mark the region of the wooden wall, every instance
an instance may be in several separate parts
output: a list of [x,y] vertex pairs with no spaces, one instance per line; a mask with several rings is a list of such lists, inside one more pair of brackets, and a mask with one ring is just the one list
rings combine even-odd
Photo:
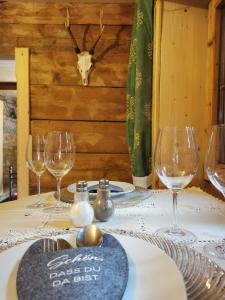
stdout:
[[[105,176],[111,179],[131,181],[130,164],[125,135],[125,112],[126,108],[125,89],[126,82],[134,0],[89,0],[85,1],[41,0],[8,0],[0,2],[0,55],[14,55],[14,47],[30,47],[30,124],[31,132],[46,132],[53,129],[70,129],[75,133],[77,148],[77,157],[74,169],[63,181],[64,185],[79,179],[96,179]],[[203,165],[205,149],[206,131],[206,124],[209,117],[209,105],[207,101],[207,52],[208,0],[173,0],[169,1],[155,0],[156,10],[154,58],[153,132],[153,149],[158,128],[167,125],[191,125],[196,128],[200,159],[200,166],[196,184],[200,183],[203,177]],[[96,64],[91,74],[89,87],[83,87],[76,66],[76,58],[73,52],[72,46],[64,27],[67,6],[70,10],[72,29],[80,46],[86,45],[87,49],[92,44],[98,32],[99,12],[100,7],[104,8],[103,22],[106,26],[102,38],[97,47],[95,56]],[[55,187],[55,181],[46,173],[43,183],[45,189]],[[31,184],[36,185],[32,178]]]
[[[7,1],[0,1],[0,55],[14,55],[14,47],[30,47],[30,127],[31,133],[41,132],[45,133],[51,130],[69,130],[74,133],[76,142],[76,160],[74,168],[63,180],[63,185],[79,180],[94,180],[104,177],[115,180],[131,181],[130,163],[125,134],[126,88],[127,73],[133,11],[133,1],[65,1],[61,0],[53,1],[38,0],[34,1]],[[94,42],[99,30],[99,12],[102,7],[104,11],[103,21],[105,29],[101,39],[96,48],[94,57],[95,65],[91,73],[88,87],[82,87],[81,78],[76,68],[76,57],[73,51],[73,46],[64,26],[67,8],[69,8],[72,30],[80,47],[88,49]],[[42,186],[42,191],[55,188],[55,180],[47,172],[43,175]],[[31,176],[31,188],[36,185],[35,179]]]
[[[201,3],[198,1],[166,1],[156,0],[156,9],[157,25],[155,39],[155,60],[154,67],[155,75],[154,90],[153,113],[153,129],[154,145],[158,128],[177,125],[184,126],[193,126],[196,131],[196,138],[198,146],[200,162],[198,174],[195,178],[194,184],[199,185],[203,181],[204,171],[205,141],[208,137],[206,133],[206,126],[208,118],[207,87],[206,81],[207,77],[207,50],[208,46],[207,41],[208,16],[207,3],[203,1]],[[155,178],[156,184],[159,183]]]

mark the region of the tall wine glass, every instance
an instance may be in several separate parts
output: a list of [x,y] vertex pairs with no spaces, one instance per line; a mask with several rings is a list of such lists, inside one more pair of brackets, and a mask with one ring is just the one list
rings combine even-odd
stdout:
[[56,178],[57,182],[57,193],[58,197],[57,200],[57,204],[53,207],[45,209],[45,211],[53,213],[61,213],[66,211],[66,208],[63,207],[60,200],[60,193],[61,183],[62,177],[66,175],[72,168],[74,163],[75,155],[75,148],[73,134],[68,132],[53,131],[53,132],[48,133],[47,138],[45,151],[46,155],[46,163],[48,171]]
[[31,171],[36,174],[37,180],[37,187],[38,201],[31,205],[29,205],[29,208],[43,208],[49,206],[48,204],[43,202],[41,199],[40,185],[40,181],[41,175],[45,172],[46,168],[45,157],[45,138],[43,135],[39,134],[29,135],[28,138],[26,150],[26,164]]
[[171,191],[173,200],[173,226],[159,229],[156,232],[157,235],[180,242],[188,244],[192,243],[196,241],[196,237],[192,232],[179,228],[177,221],[177,201],[178,193],[189,184],[196,173],[198,165],[198,156],[194,133],[194,129],[190,127],[165,127],[159,131],[155,151],[155,168],[158,175],[163,184]]
[[[208,149],[206,157],[205,167],[207,175],[211,182],[222,194],[225,199],[225,124],[221,125],[216,125],[212,128],[208,146]],[[204,245],[204,249],[206,253],[214,256],[221,259],[225,259],[225,241],[219,243],[215,243]]]

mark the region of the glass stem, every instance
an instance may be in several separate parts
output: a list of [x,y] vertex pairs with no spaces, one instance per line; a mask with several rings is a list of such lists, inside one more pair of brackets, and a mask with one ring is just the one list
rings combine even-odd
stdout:
[[178,192],[176,191],[172,191],[173,203],[173,223],[172,230],[176,232],[176,231],[180,231],[179,230],[177,219],[177,200]]
[[60,192],[61,194],[60,188],[61,190],[61,177],[57,177],[56,180],[57,178],[57,195],[58,195],[56,207],[60,207],[61,206],[60,201],[61,197]]
[[37,189],[38,199],[37,203],[38,205],[41,204],[41,199],[40,194],[41,196],[40,187],[40,175],[37,175]]
[[37,191],[39,197],[41,193],[40,190],[40,175],[37,175]]

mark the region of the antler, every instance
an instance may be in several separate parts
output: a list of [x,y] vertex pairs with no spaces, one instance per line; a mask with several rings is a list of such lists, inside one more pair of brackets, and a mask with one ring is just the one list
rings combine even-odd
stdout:
[[65,26],[71,38],[74,45],[75,51],[76,53],[80,53],[81,52],[76,41],[75,37],[74,37],[70,27],[69,14],[69,10],[67,7],[67,16],[65,24]]
[[89,53],[93,55],[95,50],[95,48],[97,44],[100,39],[104,29],[104,25],[102,25],[103,11],[102,7],[100,10],[100,31],[98,35],[96,40],[93,45],[89,51]]

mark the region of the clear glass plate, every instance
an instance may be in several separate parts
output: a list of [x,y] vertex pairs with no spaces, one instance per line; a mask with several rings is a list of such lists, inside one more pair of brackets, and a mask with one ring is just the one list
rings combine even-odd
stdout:
[[152,244],[157,246],[161,249],[174,260],[183,276],[186,288],[188,299],[194,300],[216,300],[225,299],[225,272],[216,264],[208,258],[204,256],[200,253],[182,244],[177,244],[170,240],[165,239],[148,234],[142,233],[136,233],[128,231],[118,229],[114,230],[115,229],[109,230],[105,230],[110,233],[114,233],[132,236],[149,242]]

